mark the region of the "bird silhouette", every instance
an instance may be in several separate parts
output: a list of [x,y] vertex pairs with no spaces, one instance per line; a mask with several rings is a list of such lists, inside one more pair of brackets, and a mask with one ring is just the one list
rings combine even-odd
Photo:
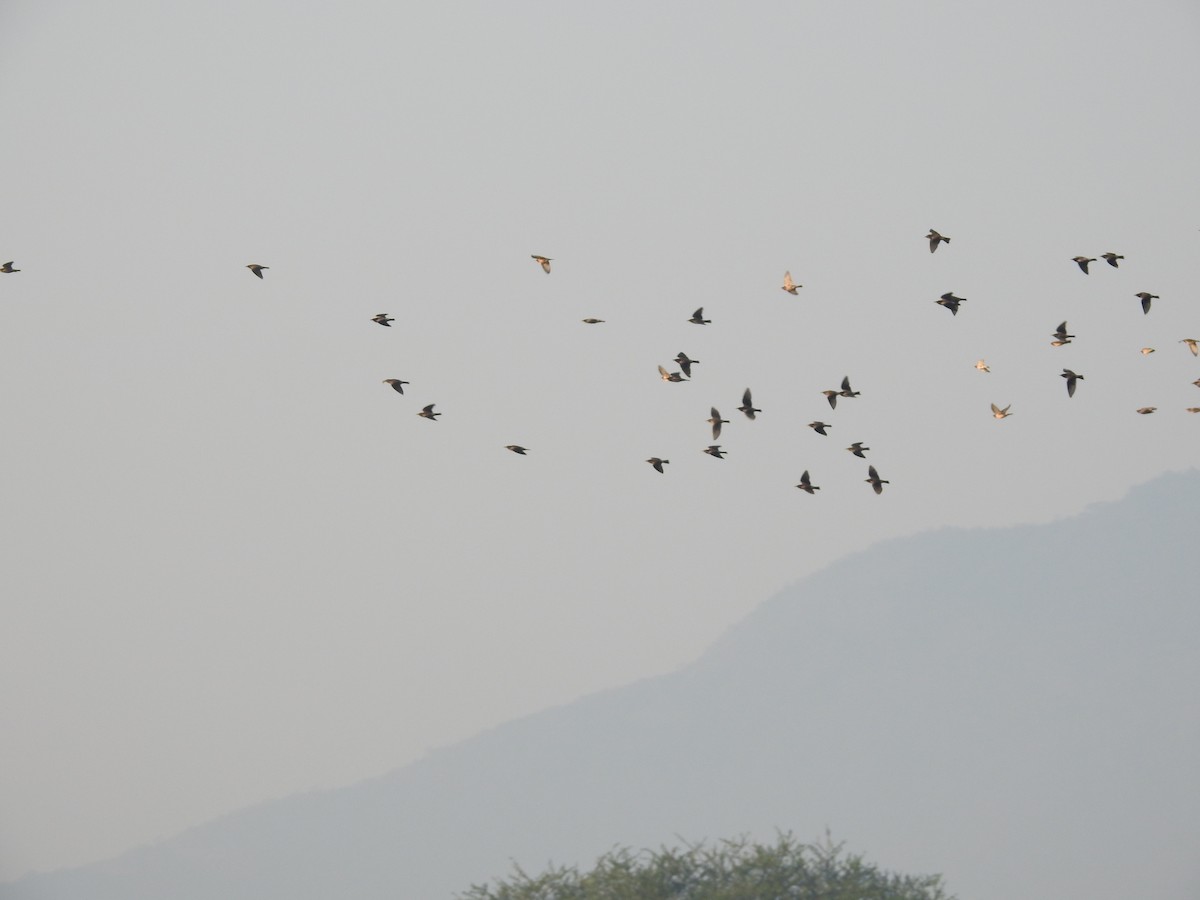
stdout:
[[401,394],[404,394],[403,385],[409,384],[409,382],[394,378],[384,379],[382,383],[389,384],[396,391]]
[[1084,274],[1089,274],[1088,265],[1090,262],[1097,261],[1093,258],[1088,258],[1084,256],[1077,256],[1071,259],[1076,262]]
[[861,392],[854,391],[852,390],[848,376],[846,376],[842,379],[841,388],[838,395],[842,397],[851,398],[851,399],[859,396]]
[[586,318],[581,321],[588,324],[595,324],[604,323],[606,320],[601,320],[597,318]]
[[1011,404],[1010,404],[1002,409],[998,407],[995,403],[991,403],[991,408],[993,416],[998,420],[1002,419],[1010,415],[1009,409],[1011,408]]
[[1111,252],[1107,252],[1101,255],[1111,267],[1118,268],[1118,261],[1126,258],[1124,256]]
[[253,274],[263,280],[263,270],[269,269],[269,267],[256,264],[248,264],[246,267],[250,269]]
[[941,242],[949,243],[951,239],[942,235],[938,232],[931,228],[928,235],[926,236],[929,241],[931,253],[935,252]]
[[1068,397],[1073,397],[1075,392],[1076,386],[1078,380],[1084,380],[1084,376],[1078,374],[1069,369],[1064,368],[1061,375],[1066,381],[1066,385]]
[[429,404],[422,409],[417,415],[435,421],[438,416],[442,415],[441,413],[433,412],[434,404]]
[[703,307],[696,310],[688,321],[695,324],[704,325],[710,324],[711,320],[703,318]]
[[703,452],[719,459],[723,459],[727,451],[722,451],[719,445],[713,445],[709,446],[703,450]]
[[854,455],[860,458],[865,458],[865,451],[872,449],[864,446],[862,442],[854,442],[853,444],[845,449]]
[[385,313],[375,315],[371,320],[385,327],[391,327],[390,323],[396,320],[390,317]]
[[19,272],[22,270],[13,268],[13,261],[7,261],[0,268],[0,273],[4,273],[9,274]]
[[959,304],[966,302],[966,298],[959,298],[954,296],[953,292],[948,292],[943,294],[939,300],[935,301],[937,304],[942,305],[951,311],[952,315],[956,315],[959,308]]
[[1185,343],[1192,354],[1194,356],[1200,355],[1200,340],[1187,338],[1180,340],[1181,343]]
[[519,445],[513,445],[506,445],[506,449],[507,449],[519,455],[526,455],[528,449]]
[[1142,407],[1137,409],[1136,411],[1138,414],[1145,415],[1151,414],[1156,411],[1157,407],[1149,406],[1151,407]]
[[679,365],[682,370],[684,375],[689,378],[691,377],[691,366],[698,363],[700,361],[691,359],[681,351],[674,360]]
[[531,255],[532,258],[539,263],[545,273],[548,274],[552,271],[550,263],[553,259],[538,255]]
[[832,409],[836,409],[837,401],[840,392],[836,390],[825,390],[820,393],[824,394]]
[[659,365],[657,366],[661,379],[667,382],[682,382],[685,380],[682,374],[678,372],[670,373],[663,366]]
[[1153,295],[1148,292],[1143,291],[1138,293],[1135,296],[1141,301],[1141,305],[1144,315],[1149,313],[1151,306],[1151,301],[1154,299],[1160,299],[1159,295]]
[[828,436],[826,429],[833,426],[819,421],[815,421],[808,424],[808,427],[812,428],[815,432],[824,436]]
[[721,417],[719,412],[715,407],[711,407],[711,416],[707,421],[712,425],[712,436],[714,441],[718,439],[721,432],[721,425],[729,422]]
[[876,494],[882,494],[882,484],[889,484],[889,481],[881,479],[873,465],[868,468],[868,477],[865,481],[871,484],[873,489]]
[[652,457],[645,460],[647,463],[651,464],[654,469],[660,473],[664,472],[663,466],[669,464],[670,460],[663,459],[656,457]]
[[808,470],[805,470],[800,477],[800,483],[795,486],[811,495],[816,491],[821,488],[812,484]]
[[756,413],[762,410],[753,407],[751,397],[751,391],[748,387],[744,392],[742,400],[742,405],[737,408],[741,411],[751,420],[755,419]]
[[785,271],[784,280],[782,287],[783,290],[793,295],[797,295],[799,288],[803,286],[795,284],[789,271]]

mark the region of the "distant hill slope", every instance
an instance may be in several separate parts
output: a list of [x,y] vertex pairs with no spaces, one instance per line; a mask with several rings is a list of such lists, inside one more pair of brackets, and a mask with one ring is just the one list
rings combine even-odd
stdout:
[[1200,592],[1193,571],[1200,531],[1200,472],[1161,477],[1117,501],[1050,525],[936,532],[888,542],[844,560],[771,598],[688,668],[509,723],[378,779],[344,789],[303,795],[241,811],[103,863],[29,878],[0,887],[3,900],[329,900],[433,900],[509,871],[511,859],[534,871],[549,861],[586,863],[615,844],[642,846],[744,834],[767,837],[778,827],[815,840],[826,828],[883,867],[909,873],[942,872],[962,900],[1127,899],[1192,900],[1200,895]]

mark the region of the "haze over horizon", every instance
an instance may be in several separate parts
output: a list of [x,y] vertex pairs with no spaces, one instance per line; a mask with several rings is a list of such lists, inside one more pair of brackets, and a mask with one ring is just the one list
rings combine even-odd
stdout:
[[[0,662],[0,879],[97,860],[268,798],[358,782],[518,716],[681,667],[777,590],[881,540],[942,527],[1051,522],[1197,461],[1200,362],[1179,341],[1200,336],[1196,289],[1199,131],[1182,106],[1200,80],[1200,9],[1180,2],[981,6],[939,0],[914,6],[763,3],[699,11],[676,4],[571,8],[532,2],[405,9],[371,0],[335,9],[261,0],[218,5],[11,0],[0,21],[0,167],[6,182],[0,258],[21,271],[0,276],[0,367],[6,434]],[[682,350],[699,361],[688,384],[663,384],[655,371]],[[724,461],[704,456],[711,405],[725,415]],[[830,410],[820,392],[849,375],[861,396]],[[735,410],[746,386],[763,412],[751,423]],[[870,462],[891,482],[878,498],[863,481]],[[1124,254],[1082,275],[1071,257]],[[969,299],[954,317],[934,302],[946,290]],[[1077,341],[1051,349],[1050,332],[1065,318]],[[1059,373],[1068,366],[1086,376],[1069,400]],[[810,498],[793,487],[807,468],[822,491]],[[953,240],[931,255],[924,235],[932,226]],[[785,269],[803,286],[795,298],[779,290]],[[842,449],[860,439],[873,448],[864,462]],[[435,424],[414,414],[431,401],[443,415]],[[989,403],[1012,404],[1012,418],[994,421]],[[816,418],[834,424],[827,439],[805,426]],[[1144,316],[1134,293],[1160,295]],[[711,326],[685,321],[701,305]],[[642,460],[670,458],[661,476]],[[549,276],[529,256],[553,257]],[[382,379],[411,381],[399,396]]]

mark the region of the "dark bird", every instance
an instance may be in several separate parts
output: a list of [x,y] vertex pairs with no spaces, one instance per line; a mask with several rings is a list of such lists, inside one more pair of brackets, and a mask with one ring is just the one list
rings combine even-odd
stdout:
[[1125,258],[1124,256],[1111,252],[1107,252],[1101,255],[1111,267],[1119,267],[1117,261]]
[[721,425],[729,422],[721,417],[719,412],[715,407],[711,407],[711,416],[707,421],[712,425],[712,436],[714,441],[718,439],[721,432]]
[[934,302],[945,307],[951,311],[953,315],[956,315],[959,308],[959,304],[966,302],[966,298],[959,298],[954,296],[952,292],[942,294],[940,299]]
[[391,327],[390,323],[394,321],[394,318],[390,318],[385,312],[372,317],[372,321],[386,327]]
[[752,407],[751,391],[748,387],[744,392],[742,400],[742,404],[738,409],[744,413],[746,417],[752,420],[756,418],[756,413],[762,410]]
[[1139,408],[1135,411],[1139,414],[1144,415],[1152,414],[1156,411],[1156,407],[1145,407]]
[[441,413],[433,412],[433,408],[436,404],[429,404],[422,409],[417,415],[435,421],[437,417],[441,415]]
[[528,449],[519,445],[506,445],[506,449],[508,449],[513,452],[519,455],[526,455]]
[[719,445],[713,445],[709,446],[703,450],[703,452],[719,459],[723,459],[727,451],[722,451]]
[[800,479],[800,483],[795,486],[811,495],[817,490],[821,488],[812,484],[808,470],[804,470]]
[[21,271],[21,270],[13,268],[13,262],[9,261],[0,266],[0,272],[4,273],[9,274]]
[[553,259],[538,255],[531,255],[534,260],[538,262],[547,275],[551,272],[551,260]]
[[789,271],[785,271],[783,286],[781,288],[790,294],[797,295],[798,289],[803,286],[795,284]]
[[658,370],[662,379],[667,382],[682,382],[685,380],[680,372],[673,373],[669,373],[665,368],[658,364]]
[[403,385],[409,384],[409,382],[394,378],[384,379],[382,383],[391,385],[394,390],[403,395]]
[[848,376],[845,376],[842,381],[839,396],[849,398],[853,398],[859,396],[861,392],[853,391],[851,388]]
[[1200,342],[1196,339],[1189,339],[1191,338],[1178,341],[1187,345],[1193,356],[1200,355]]
[[603,323],[606,321],[595,318],[589,318],[582,319],[582,322],[589,324],[596,324]]
[[270,267],[257,264],[248,264],[246,267],[250,269],[254,275],[263,280],[262,272]]
[[1192,384],[1198,387],[1200,387],[1200,379],[1198,379],[1194,381],[1193,380]]
[[882,484],[890,484],[890,482],[880,478],[874,466],[869,466],[868,472],[869,476],[865,481],[871,484],[873,489],[876,494],[882,494]]
[[1064,369],[1061,375],[1066,381],[1068,397],[1073,397],[1075,392],[1076,386],[1078,380],[1084,380],[1084,376],[1078,374],[1069,369]]
[[840,392],[836,390],[825,390],[821,392],[824,394],[832,409],[836,409],[837,401]]
[[664,472],[663,466],[670,463],[670,461],[665,459],[661,459],[657,457],[652,457],[644,461],[652,465],[653,468],[660,473]]
[[940,242],[949,243],[951,239],[942,235],[935,230],[931,228],[928,235],[926,236],[929,241],[931,254],[936,251]]
[[1063,321],[1052,335],[1056,340],[1052,342],[1052,346],[1062,346],[1071,342],[1075,335],[1068,333],[1067,322]]
[[871,450],[871,448],[863,446],[862,442],[854,442],[853,444],[845,449],[854,455],[860,458],[865,458],[865,451]]
[[691,365],[698,364],[698,360],[689,359],[686,354],[681,351],[677,356],[674,361],[679,364],[685,376],[691,378]]
[[711,320],[703,318],[703,307],[696,310],[688,321],[700,325],[710,324]]
[[824,436],[828,436],[826,429],[833,426],[819,421],[815,421],[808,424],[808,427],[812,428],[815,432]]
[[1077,256],[1071,259],[1076,262],[1084,274],[1089,274],[1088,265],[1090,262],[1097,261],[1093,258],[1088,258],[1084,256]]
[[1138,292],[1135,296],[1141,301],[1142,310],[1145,315],[1149,313],[1151,306],[1151,301],[1154,299],[1160,299],[1159,295],[1153,295],[1148,292]]

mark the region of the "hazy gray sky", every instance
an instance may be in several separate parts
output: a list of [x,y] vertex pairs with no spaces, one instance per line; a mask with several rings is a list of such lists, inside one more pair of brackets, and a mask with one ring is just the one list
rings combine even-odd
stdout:
[[[951,524],[1000,524],[1055,519],[1199,457],[1200,362],[1178,340],[1199,335],[1197,129],[1190,107],[1200,75],[1200,11],[1193,3],[755,3],[701,10],[686,4],[396,4],[73,2],[8,1],[0,15],[1,257],[23,271],[0,276],[0,368],[5,429],[0,640],[0,878],[92,860],[258,800],[368,777],[514,716],[680,665],[778,588],[880,538]],[[655,371],[682,350],[699,361],[690,384],[663,384]],[[723,462],[704,455],[712,404],[727,417]],[[890,486],[877,498],[864,482],[867,464],[841,449],[858,439]],[[831,412],[820,392],[846,375],[863,395]],[[1069,259],[1112,250],[1127,260],[1084,276]],[[746,386],[764,412],[752,423],[735,411]],[[955,318],[933,302],[946,290],[969,299]],[[1069,401],[1058,373],[1067,365],[1086,377]],[[1077,342],[1054,350],[1049,334],[1066,318]],[[932,256],[923,235],[933,226],[953,240]],[[807,468],[822,491],[812,498],[792,487]],[[796,298],[779,290],[785,268],[804,286]],[[391,376],[411,381],[403,398],[379,382]],[[1013,417],[994,422],[988,403],[1012,404]],[[444,414],[435,424],[414,415],[430,401]],[[835,426],[825,439],[804,426],[817,417]],[[652,454],[672,460],[662,476],[642,461]],[[1144,317],[1134,293],[1161,295]],[[548,277],[529,256],[554,257]],[[711,326],[685,321],[701,305]],[[270,266],[261,282],[244,265]]]

